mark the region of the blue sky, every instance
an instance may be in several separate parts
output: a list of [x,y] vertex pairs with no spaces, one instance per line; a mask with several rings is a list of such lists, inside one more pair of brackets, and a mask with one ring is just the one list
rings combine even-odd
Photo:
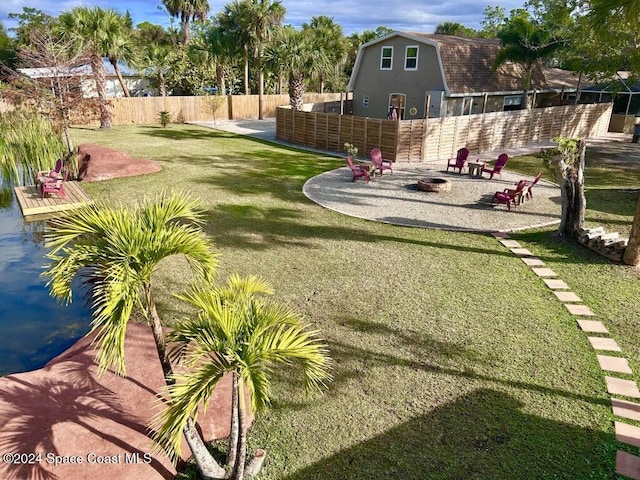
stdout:
[[[520,7],[524,1],[512,0],[432,0],[428,1],[422,0],[358,0],[282,0],[287,12],[285,22],[298,27],[315,15],[326,15],[331,17],[342,26],[347,35],[369,29],[372,30],[381,25],[397,30],[414,31],[431,33],[437,24],[447,21],[457,22],[472,28],[480,28],[484,8],[488,5],[504,7],[508,13],[511,9]],[[80,5],[109,7],[123,12],[129,10],[136,24],[146,20],[167,26],[170,22],[167,14],[158,8],[162,3],[158,0],[0,0],[0,20],[8,29],[16,24],[8,17],[8,12],[20,13],[23,7],[32,7],[37,8],[52,16],[57,16],[60,12]],[[228,0],[209,0],[211,15],[221,11]]]

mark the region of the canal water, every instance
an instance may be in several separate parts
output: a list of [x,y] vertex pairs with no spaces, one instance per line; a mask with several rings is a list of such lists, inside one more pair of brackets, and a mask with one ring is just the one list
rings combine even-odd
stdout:
[[0,376],[40,368],[54,357],[63,352],[90,330],[90,310],[85,305],[81,293],[74,287],[74,302],[67,306],[59,303],[49,295],[45,279],[40,276],[46,263],[44,243],[45,221],[25,223],[11,187],[10,194],[4,191],[0,205]]

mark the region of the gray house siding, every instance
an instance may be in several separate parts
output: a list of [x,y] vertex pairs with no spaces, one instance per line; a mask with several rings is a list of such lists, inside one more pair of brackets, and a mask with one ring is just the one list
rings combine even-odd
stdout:
[[[444,84],[435,47],[431,45],[417,42],[412,39],[396,36],[362,50],[358,75],[353,86],[354,97],[353,106],[354,115],[377,118],[386,118],[389,110],[389,95],[394,94],[402,94],[406,95],[403,120],[424,118],[426,97],[424,93],[428,90],[444,90]],[[406,46],[418,46],[417,70],[405,70],[405,58]],[[390,70],[381,70],[381,52],[383,47],[393,47],[392,65]],[[365,104],[368,96],[368,106]]]

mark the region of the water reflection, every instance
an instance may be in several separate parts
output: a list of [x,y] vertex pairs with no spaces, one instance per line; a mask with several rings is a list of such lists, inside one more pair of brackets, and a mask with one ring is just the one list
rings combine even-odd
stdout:
[[11,202],[6,208],[0,208],[0,294],[4,300],[0,302],[0,330],[4,339],[0,344],[0,375],[30,370],[41,367],[51,359],[65,350],[89,330],[90,312],[74,289],[75,302],[68,306],[61,305],[50,297],[40,274],[45,263],[43,240],[45,225],[43,221],[25,223],[11,191]]

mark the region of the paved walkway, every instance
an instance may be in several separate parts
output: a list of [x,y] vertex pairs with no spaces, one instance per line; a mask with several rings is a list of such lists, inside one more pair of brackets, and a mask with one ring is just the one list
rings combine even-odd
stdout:
[[[598,362],[605,375],[606,390],[611,396],[612,415],[625,420],[614,422],[616,440],[631,446],[640,447],[640,427],[625,422],[629,421],[640,421],[640,404],[628,399],[640,399],[640,391],[637,384],[633,379],[633,372],[621,349],[604,324],[597,320],[597,314],[592,311],[571,288],[538,258],[516,241],[510,239],[508,234],[495,231],[494,236],[537,275],[553,293],[557,300],[563,303],[568,312],[575,316],[578,326],[586,335],[597,355]],[[636,480],[640,480],[640,457],[619,449],[616,454],[616,473]]]

